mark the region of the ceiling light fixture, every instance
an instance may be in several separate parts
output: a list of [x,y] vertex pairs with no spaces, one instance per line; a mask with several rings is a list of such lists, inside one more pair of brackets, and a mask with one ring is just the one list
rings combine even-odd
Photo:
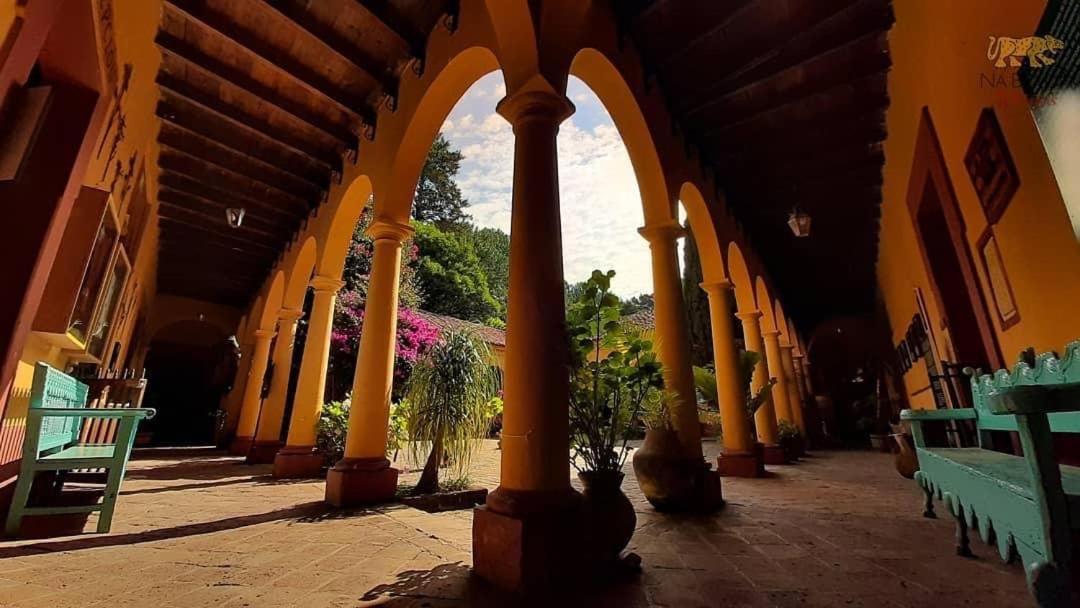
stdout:
[[235,229],[240,227],[245,213],[245,208],[227,208],[225,211],[227,221],[230,227]]
[[803,238],[808,237],[810,233],[811,223],[812,219],[810,215],[799,207],[795,206],[791,212],[787,223],[793,233],[796,237]]

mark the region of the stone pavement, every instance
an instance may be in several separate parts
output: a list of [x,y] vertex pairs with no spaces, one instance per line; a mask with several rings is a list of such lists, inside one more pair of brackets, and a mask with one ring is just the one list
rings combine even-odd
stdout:
[[[150,452],[132,463],[110,534],[0,543],[0,607],[189,607],[520,606],[530,601],[504,596],[470,576],[471,512],[429,514],[401,506],[338,512],[323,506],[321,481],[276,482],[268,476],[268,467],[252,467],[213,451],[167,458]],[[1019,565],[1001,566],[994,551],[975,540],[976,560],[954,556],[952,521],[922,519],[919,493],[914,483],[897,476],[887,455],[863,452],[820,452],[796,465],[774,467],[772,477],[758,480],[724,479],[727,508],[713,516],[677,517],[657,515],[642,498],[629,470],[625,486],[638,511],[638,528],[630,547],[644,558],[641,577],[602,590],[559,592],[541,602],[549,606],[673,606],[822,607],[1031,606]],[[474,462],[474,479],[492,487],[497,479],[498,453],[489,441]]]

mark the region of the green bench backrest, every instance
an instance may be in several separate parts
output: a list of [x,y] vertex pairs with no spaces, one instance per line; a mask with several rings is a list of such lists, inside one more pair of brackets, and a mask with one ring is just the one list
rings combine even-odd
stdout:
[[[991,414],[987,404],[987,395],[991,390],[1017,386],[1039,385],[1044,386],[1080,382],[1080,340],[1066,345],[1065,355],[1059,359],[1054,353],[1044,353],[1035,358],[1034,365],[1022,358],[1011,370],[999,370],[992,375],[988,374],[972,377],[972,392],[974,407],[978,413],[977,425],[980,430],[1018,431],[1015,416]],[[1054,413],[1048,416],[1052,432],[1063,433],[1080,433],[1080,412]]]
[[[44,363],[38,363],[35,368],[29,408],[85,408],[89,387],[68,375]],[[70,444],[79,440],[82,418],[62,418],[45,416],[42,420],[38,443],[39,453]]]

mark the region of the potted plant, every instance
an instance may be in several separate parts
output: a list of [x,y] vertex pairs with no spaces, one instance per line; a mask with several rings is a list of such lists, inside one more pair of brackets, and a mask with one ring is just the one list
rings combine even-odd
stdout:
[[[498,371],[491,366],[492,357],[485,343],[466,331],[444,331],[439,339],[415,365],[405,389],[408,406],[406,424],[413,459],[419,461],[427,454],[420,478],[412,495],[430,495],[440,492],[439,469],[444,466],[451,466],[458,475],[451,485],[455,488],[465,488],[469,463],[481,439],[486,436],[490,425],[489,402],[498,394],[500,381]],[[487,491],[478,488],[446,493],[432,500],[402,501],[430,510],[467,507],[482,503]]]
[[693,373],[696,391],[699,398],[698,411],[702,437],[708,437],[719,438],[721,434],[721,427],[718,403],[716,378],[715,373],[710,367],[694,366]]
[[647,395],[642,408],[642,420],[646,429],[643,446],[634,452],[632,463],[636,478],[643,495],[659,511],[677,511],[694,503],[699,494],[698,482],[702,466],[701,461],[688,459],[683,454],[678,436],[671,423],[670,408],[676,398],[672,391],[653,389]]
[[778,423],[778,433],[781,447],[783,447],[789,461],[794,461],[804,454],[805,448],[801,432],[795,424],[787,420],[780,420]]
[[570,341],[570,422],[572,462],[584,487],[583,504],[585,530],[592,534],[591,543],[601,561],[614,561],[630,540],[636,524],[636,516],[632,505],[621,489],[622,470],[628,455],[628,440],[646,399],[663,385],[661,366],[652,350],[652,343],[623,330],[617,297],[609,291],[613,270],[605,273],[595,270],[567,311],[568,334]]

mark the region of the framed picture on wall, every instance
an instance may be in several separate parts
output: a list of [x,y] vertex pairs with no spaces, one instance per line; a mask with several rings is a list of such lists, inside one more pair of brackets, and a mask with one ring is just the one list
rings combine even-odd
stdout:
[[964,163],[989,223],[994,225],[1002,216],[1019,186],[1019,177],[1001,128],[993,109],[988,107],[983,109],[978,120],[975,131],[964,158]]
[[988,226],[977,242],[977,247],[980,259],[998,315],[998,319],[1003,330],[1010,328],[1020,320],[1020,316],[1011,285],[1008,278],[1002,257],[993,232],[992,227]]

